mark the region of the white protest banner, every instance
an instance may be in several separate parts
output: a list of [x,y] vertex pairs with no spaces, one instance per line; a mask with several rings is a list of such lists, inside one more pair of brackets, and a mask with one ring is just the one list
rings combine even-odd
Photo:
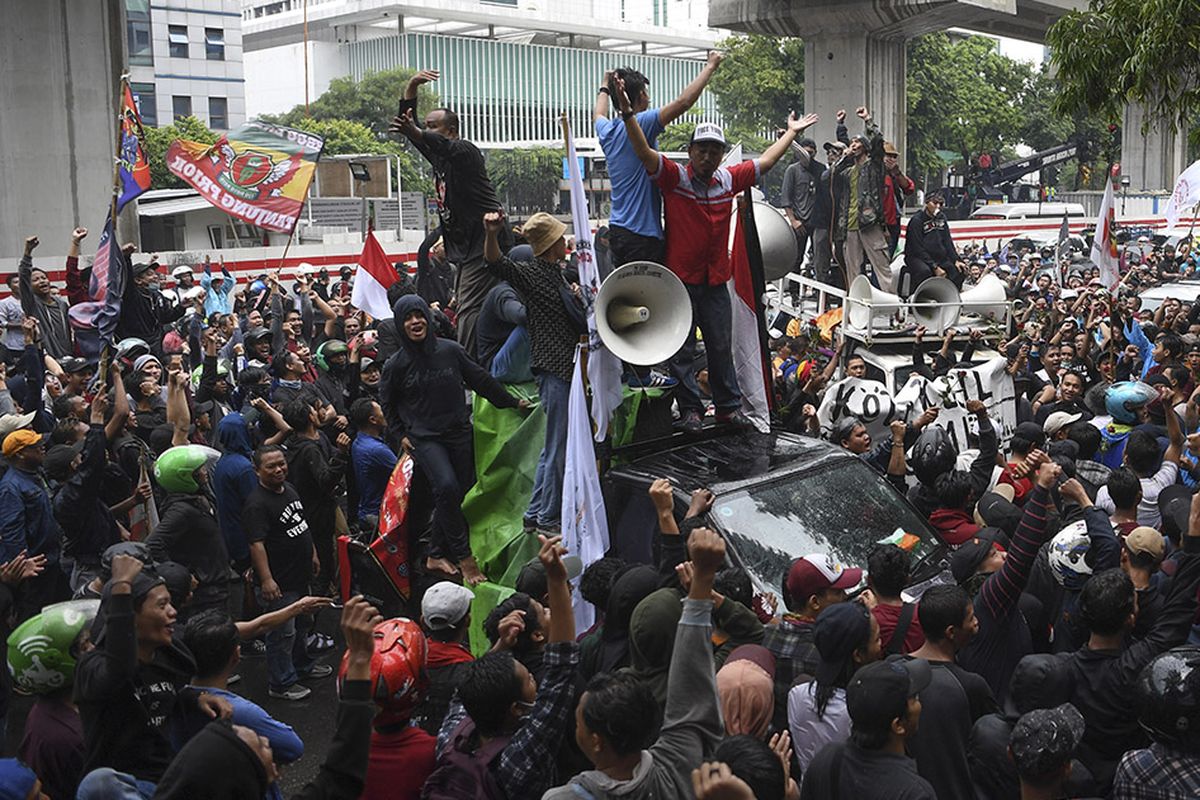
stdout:
[[856,416],[862,421],[874,441],[881,441],[882,437],[890,435],[888,426],[898,415],[895,401],[883,383],[854,377],[847,377],[827,388],[817,414],[823,436],[828,437],[839,420],[847,416]]
[[903,410],[906,421],[911,423],[931,406],[942,409],[934,425],[946,429],[959,452],[971,448],[967,435],[978,436],[976,419],[966,411],[966,402],[979,399],[986,406],[988,415],[999,427],[999,439],[1002,448],[1006,447],[1016,427],[1016,412],[1015,393],[1012,378],[1006,371],[1007,362],[1002,356],[976,367],[953,369],[948,374],[933,381],[914,374],[896,397],[896,404]]

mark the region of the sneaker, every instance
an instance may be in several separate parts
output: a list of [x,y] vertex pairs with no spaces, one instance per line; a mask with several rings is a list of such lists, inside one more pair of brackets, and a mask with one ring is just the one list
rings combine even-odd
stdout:
[[269,696],[272,698],[292,701],[305,699],[312,693],[311,689],[297,683],[282,690],[277,690],[273,688],[269,688]]
[[754,425],[748,417],[740,410],[735,410],[731,412],[718,412],[715,417],[716,423],[720,425],[728,425],[743,430],[753,429]]
[[226,682],[227,686],[236,684],[241,681],[241,675],[236,673],[229,676]]
[[523,533],[528,534],[535,533],[538,528],[536,517],[527,517],[523,517]]
[[671,388],[677,385],[677,380],[673,377],[654,371],[649,371],[645,377],[640,376],[635,373],[630,375],[627,383],[630,388],[645,388],[664,389]]
[[313,665],[309,670],[300,674],[301,679],[319,679],[328,677],[333,673],[333,669],[330,665],[317,663]]
[[698,411],[692,410],[685,413],[681,426],[683,431],[688,434],[698,434],[702,432],[703,428],[703,422],[701,414]]
[[335,644],[334,640],[330,637],[326,635],[318,633],[311,633],[307,635],[305,642],[306,649],[311,653],[323,653],[333,648]]
[[266,650],[266,646],[264,641],[257,639],[241,643],[241,655],[243,658],[252,657],[261,657],[265,656]]

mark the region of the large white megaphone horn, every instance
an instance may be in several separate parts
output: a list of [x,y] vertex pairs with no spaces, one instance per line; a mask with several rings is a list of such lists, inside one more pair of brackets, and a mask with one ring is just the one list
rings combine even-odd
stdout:
[[903,300],[897,295],[883,291],[875,287],[866,275],[860,275],[853,280],[847,295],[847,315],[850,329],[865,331],[873,327],[890,328],[892,319],[904,304]]
[[677,352],[693,329],[691,304],[689,294],[680,279],[665,266],[652,262],[640,261],[627,264],[615,270],[604,280],[595,299],[595,314],[597,330],[603,343],[617,357],[629,364],[644,366],[657,364],[671,357]]
[[757,201],[752,204],[755,223],[761,250],[764,275],[764,281],[769,282],[779,280],[796,268],[798,249],[795,233],[782,212],[778,209],[764,202]]
[[931,329],[942,330],[955,324],[958,320],[961,309],[959,292],[952,281],[942,277],[932,277],[922,282],[909,298],[912,314],[919,324]]
[[1007,314],[1008,306],[1006,287],[1003,281],[995,275],[988,274],[982,277],[976,286],[962,293],[961,297],[962,313],[968,315],[976,315],[985,319],[1000,321],[1004,320]]

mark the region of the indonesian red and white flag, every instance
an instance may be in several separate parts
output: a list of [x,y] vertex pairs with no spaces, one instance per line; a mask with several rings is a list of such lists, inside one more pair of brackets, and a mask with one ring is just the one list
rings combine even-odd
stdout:
[[374,236],[373,231],[368,231],[363,250],[358,262],[351,299],[354,306],[365,311],[374,319],[392,319],[393,313],[387,298],[387,289],[399,279],[386,254]]
[[1113,289],[1120,280],[1119,264],[1120,260],[1114,233],[1115,221],[1114,195],[1112,177],[1108,177],[1099,213],[1090,255],[1091,261],[1100,269],[1102,282],[1109,290]]
[[735,229],[732,246],[732,276],[727,285],[731,294],[733,359],[742,396],[742,410],[760,432],[767,433],[770,429],[770,410],[768,394],[769,373],[766,368],[760,335],[751,269],[742,212],[737,212],[735,219]]

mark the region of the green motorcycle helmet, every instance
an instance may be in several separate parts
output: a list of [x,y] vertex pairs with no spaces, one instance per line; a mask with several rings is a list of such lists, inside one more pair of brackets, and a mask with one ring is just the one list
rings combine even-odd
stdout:
[[196,471],[201,467],[215,463],[220,457],[220,453],[214,449],[203,445],[190,444],[170,447],[156,460],[154,467],[154,476],[159,485],[168,492],[190,493],[194,494],[200,492],[200,485],[195,476]]
[[[203,364],[193,370],[190,375],[190,380],[193,391],[198,389],[201,379],[203,371]],[[216,372],[218,380],[223,377],[228,379],[229,373],[229,368],[226,361],[220,360],[217,363]]]
[[315,356],[315,360],[317,367],[324,372],[329,372],[329,358],[339,355],[347,354],[350,350],[344,341],[333,339],[329,339],[318,347]]
[[84,631],[89,631],[100,606],[100,599],[83,599],[64,602],[48,606],[16,628],[8,638],[8,667],[16,685],[25,692],[44,695],[72,686],[81,637]]

